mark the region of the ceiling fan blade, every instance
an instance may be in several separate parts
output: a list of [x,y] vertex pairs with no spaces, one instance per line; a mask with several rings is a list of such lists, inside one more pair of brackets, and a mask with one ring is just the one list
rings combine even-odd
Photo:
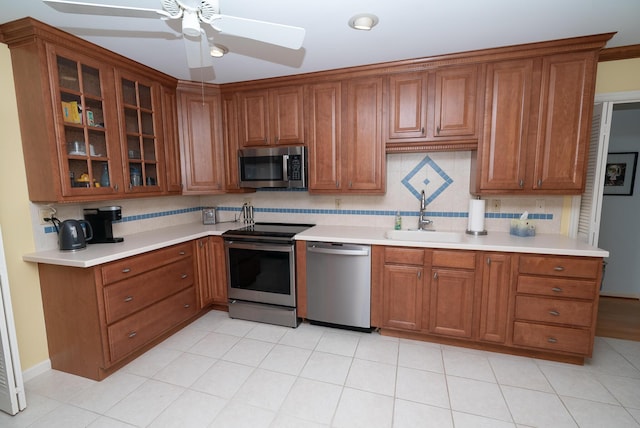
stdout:
[[132,17],[139,18],[158,18],[159,16],[170,17],[172,16],[163,10],[133,7],[108,5],[60,0],[43,0],[44,3],[57,10],[64,13],[89,14],[95,15],[108,16]]
[[200,37],[193,37],[185,35],[183,38],[184,42],[187,59],[188,68],[201,68],[213,66],[213,60],[210,54],[210,48],[207,39],[203,33]]
[[220,18],[213,21],[212,25],[215,29],[219,29],[223,33],[248,38],[292,49],[299,49],[302,45],[305,34],[304,28],[250,19],[224,15],[219,15]]

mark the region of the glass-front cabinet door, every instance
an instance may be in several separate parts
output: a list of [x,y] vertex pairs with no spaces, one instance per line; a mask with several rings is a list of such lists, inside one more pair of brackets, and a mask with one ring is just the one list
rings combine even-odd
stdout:
[[113,75],[110,68],[104,68],[101,64],[62,48],[49,47],[49,60],[53,66],[51,71],[52,87],[58,89],[53,92],[55,108],[57,147],[61,179],[61,191],[63,196],[80,198],[117,193],[119,189],[120,174],[116,167],[119,157],[116,119],[108,112],[115,100],[113,96]]
[[121,124],[121,139],[124,143],[123,152],[123,173],[126,192],[161,192],[165,184],[163,180],[162,126],[160,120],[162,112],[161,107],[161,94],[159,84],[142,80],[134,76],[118,72],[116,81],[119,86],[119,97]]

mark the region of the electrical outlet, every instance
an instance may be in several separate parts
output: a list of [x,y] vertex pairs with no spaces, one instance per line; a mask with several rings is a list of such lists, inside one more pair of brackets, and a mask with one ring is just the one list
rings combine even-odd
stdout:
[[341,199],[337,198],[335,200],[335,209],[340,209],[341,207]]
[[44,220],[46,218],[50,218],[53,213],[53,211],[52,210],[48,208],[43,208],[45,209],[40,209],[39,214],[40,212],[39,218],[41,226],[50,223]]
[[501,211],[501,200],[499,199],[492,199],[490,202],[490,206],[491,212],[496,213],[500,213]]
[[545,211],[545,200],[543,199],[536,199],[535,202],[535,208],[537,213],[544,213]]

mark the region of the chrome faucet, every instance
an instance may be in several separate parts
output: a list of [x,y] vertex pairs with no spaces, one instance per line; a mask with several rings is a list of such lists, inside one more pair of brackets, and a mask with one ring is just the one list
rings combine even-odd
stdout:
[[421,230],[427,230],[428,226],[433,224],[433,221],[429,219],[425,218],[426,203],[426,199],[424,190],[422,190],[421,195],[420,206],[420,210],[418,222],[418,229]]

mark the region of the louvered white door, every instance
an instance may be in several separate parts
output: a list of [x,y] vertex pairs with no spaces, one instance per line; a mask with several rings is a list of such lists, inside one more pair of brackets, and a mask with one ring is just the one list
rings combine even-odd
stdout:
[[577,238],[594,246],[598,245],[601,212],[605,173],[606,155],[608,149],[613,103],[609,102],[595,104],[593,115],[585,189],[580,201],[580,207],[577,225]]
[[2,231],[0,226],[0,410],[13,415],[24,409],[26,405],[23,382],[17,347],[17,341],[10,296],[7,269],[2,236]]

